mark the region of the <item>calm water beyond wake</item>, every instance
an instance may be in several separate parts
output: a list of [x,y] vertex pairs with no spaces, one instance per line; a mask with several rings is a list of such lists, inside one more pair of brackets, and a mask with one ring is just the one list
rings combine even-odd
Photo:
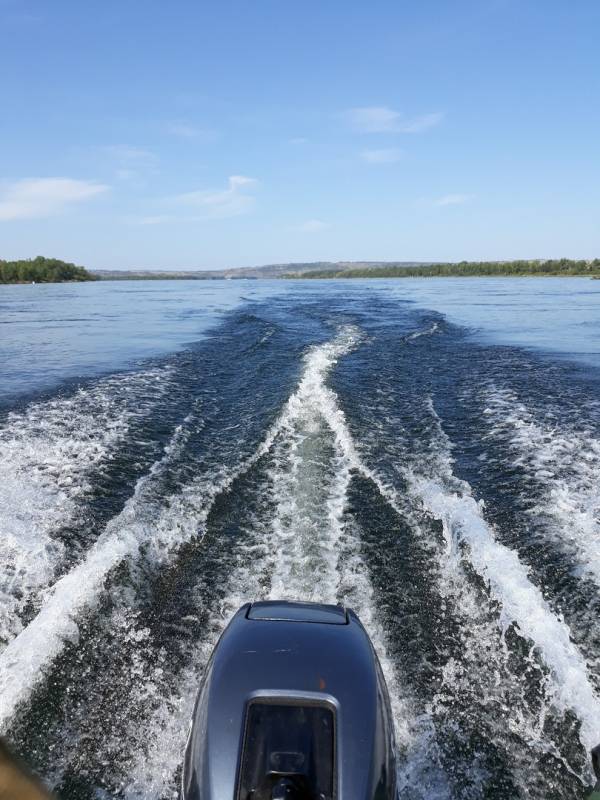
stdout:
[[391,691],[397,736],[401,800],[535,798],[546,800],[583,798],[592,781],[588,752],[600,736],[600,280],[483,278],[376,281],[293,281],[125,282],[0,288],[0,731],[63,798],[175,798],[193,699],[210,652],[231,614],[247,599],[280,598],[344,603],[356,609],[373,640]]

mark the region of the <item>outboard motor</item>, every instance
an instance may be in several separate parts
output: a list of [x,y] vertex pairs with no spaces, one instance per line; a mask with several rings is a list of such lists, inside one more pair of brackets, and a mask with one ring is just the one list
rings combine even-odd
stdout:
[[392,800],[396,797],[396,779],[394,733],[387,689],[376,654],[368,636],[355,613],[337,606],[305,603],[259,602],[244,605],[234,616],[218,642],[210,660],[196,702],[183,768],[183,800]]

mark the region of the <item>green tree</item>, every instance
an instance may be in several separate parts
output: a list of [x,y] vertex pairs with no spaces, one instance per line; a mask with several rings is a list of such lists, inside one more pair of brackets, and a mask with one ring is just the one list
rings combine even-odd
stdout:
[[10,261],[0,260],[0,283],[14,283],[34,282],[46,283],[96,280],[96,278],[84,268],[71,263],[60,260],[38,256],[33,259]]

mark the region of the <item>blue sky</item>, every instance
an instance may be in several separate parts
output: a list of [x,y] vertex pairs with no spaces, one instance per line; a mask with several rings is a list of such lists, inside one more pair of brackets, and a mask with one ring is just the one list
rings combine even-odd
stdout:
[[97,268],[203,268],[320,260],[441,260],[600,256],[600,3],[595,0],[419,0],[369,3],[355,0],[247,0],[243,2],[158,0],[0,0],[0,259],[47,254]]

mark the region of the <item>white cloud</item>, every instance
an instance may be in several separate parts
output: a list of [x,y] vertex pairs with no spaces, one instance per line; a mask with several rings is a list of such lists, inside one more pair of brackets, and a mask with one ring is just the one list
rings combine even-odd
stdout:
[[122,144],[105,146],[98,148],[99,153],[103,156],[103,160],[108,159],[111,166],[115,171],[115,177],[119,180],[123,181],[136,180],[140,178],[146,173],[156,171],[159,160],[157,154],[146,148]]
[[158,225],[172,221],[173,217],[170,215],[156,215],[152,216],[145,216],[133,219],[132,221],[136,224],[146,226]]
[[328,223],[318,219],[310,219],[297,226],[296,226],[295,230],[306,233],[314,233],[322,231],[327,229],[331,227]]
[[384,148],[380,149],[366,150],[361,153],[361,158],[368,163],[373,164],[388,164],[397,162],[402,158],[403,152],[397,148]]
[[60,177],[61,178],[37,178],[20,180],[0,187],[0,221],[49,217],[61,213],[69,207],[106,191],[110,187],[95,182],[78,180]]
[[347,112],[347,116],[353,127],[363,132],[387,132],[394,131],[400,117],[400,114],[386,107],[364,107],[362,108],[354,108]]
[[180,123],[174,122],[168,124],[167,129],[168,132],[176,136],[183,138],[194,138],[198,136],[201,131],[193,126],[185,123]]
[[402,133],[418,133],[427,130],[440,124],[443,119],[443,113],[439,112],[434,112],[405,120],[399,123],[397,130]]
[[447,206],[464,204],[465,203],[472,199],[472,195],[466,194],[455,193],[443,196],[435,201],[435,205],[440,206]]
[[180,138],[189,139],[195,139],[200,138],[205,139],[212,139],[215,135],[214,131],[207,130],[184,122],[170,122],[167,126],[167,132]]
[[104,152],[112,157],[120,163],[130,165],[134,164],[139,165],[143,165],[154,164],[158,159],[154,152],[145,148],[126,145],[111,145],[101,148]]
[[441,122],[443,114],[438,112],[410,118],[388,107],[371,106],[351,109],[345,114],[354,130],[365,133],[417,133],[433,127]]
[[289,143],[293,145],[300,145],[308,143],[308,139],[304,137],[294,137],[290,139],[289,138]]
[[236,216],[246,213],[252,209],[255,203],[255,196],[248,191],[253,187],[257,186],[258,180],[240,175],[229,176],[227,189],[219,191],[201,190],[185,193],[171,198],[173,202],[189,207],[200,212],[199,219],[216,218],[224,218]]

